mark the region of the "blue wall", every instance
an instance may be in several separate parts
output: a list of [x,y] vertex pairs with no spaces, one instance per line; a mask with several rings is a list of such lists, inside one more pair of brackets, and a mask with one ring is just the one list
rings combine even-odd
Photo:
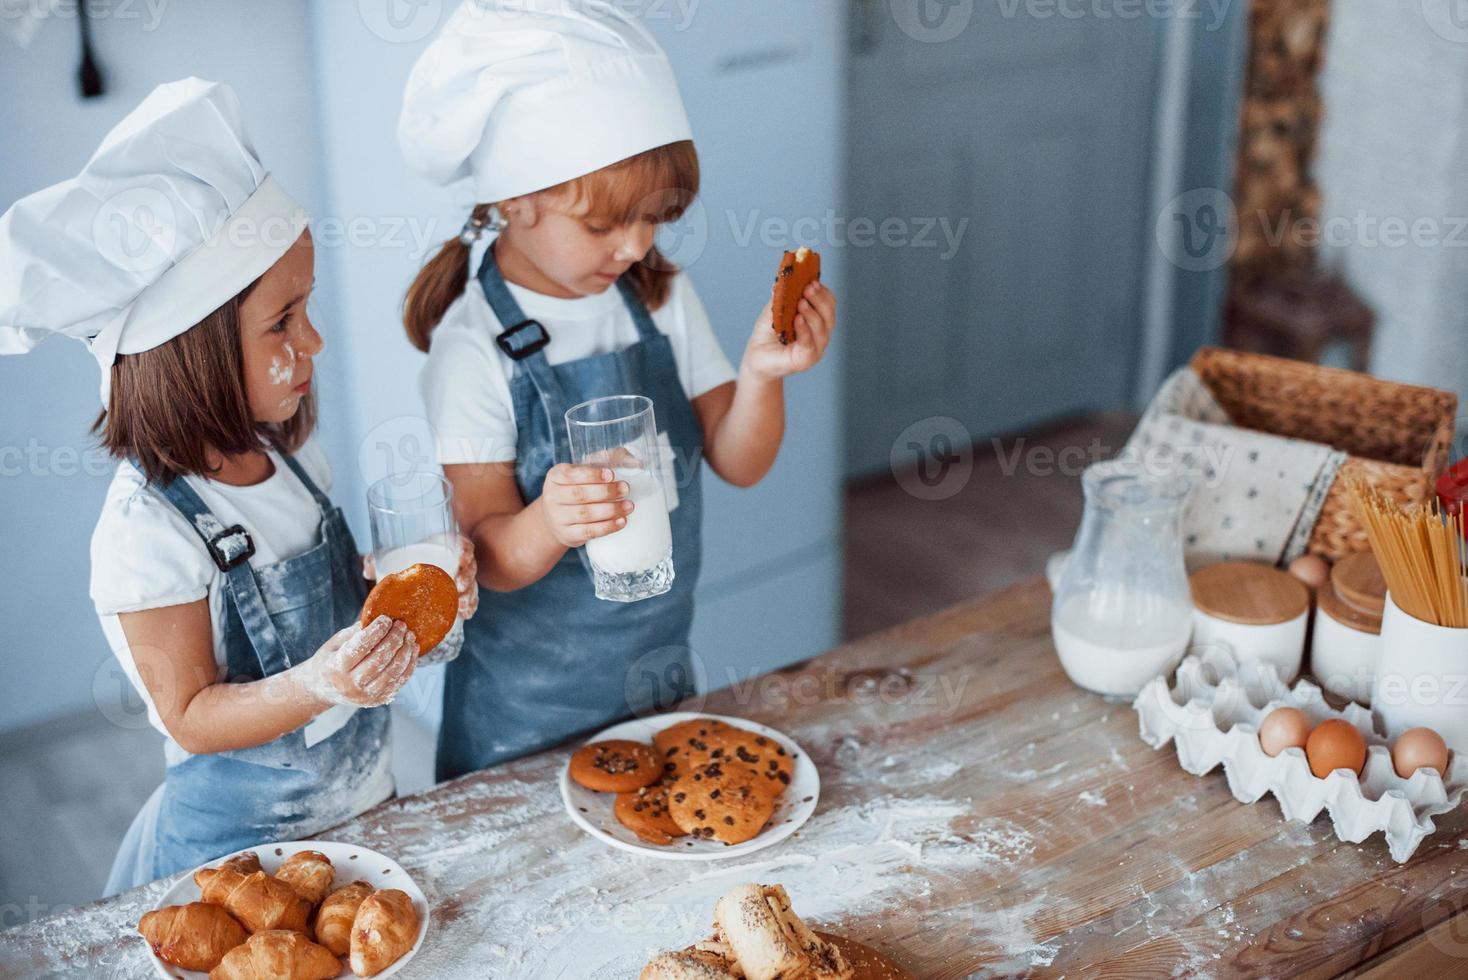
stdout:
[[[72,17],[49,18],[25,50],[0,37],[0,183],[0,209],[29,192],[76,174],[107,130],[136,105],[155,84],[193,74],[230,81],[240,94],[257,148],[288,189],[310,207],[320,206],[320,172],[312,147],[315,127],[310,80],[311,50],[304,7],[288,2],[239,4],[212,0],[165,6],[155,22],[142,4],[131,5],[132,16],[100,17],[93,22],[95,45],[109,82],[106,96],[83,102],[77,94],[78,28]],[[115,700],[120,680],[88,597],[88,542],[113,467],[95,451],[87,431],[98,410],[98,367],[81,345],[52,337],[29,356],[0,358],[0,621],[0,731],[93,708],[92,686]],[[339,414],[328,401],[327,417]]]

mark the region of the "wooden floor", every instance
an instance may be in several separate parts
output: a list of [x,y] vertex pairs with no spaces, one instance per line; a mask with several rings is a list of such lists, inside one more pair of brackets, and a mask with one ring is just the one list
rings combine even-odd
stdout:
[[[935,501],[919,499],[902,488],[913,481],[888,475],[849,488],[846,505],[845,634],[855,637],[982,595],[1042,571],[1048,555],[1070,545],[1082,510],[1078,473],[1085,465],[1118,452],[1136,419],[1125,416],[1104,416],[992,445],[974,447],[972,476],[950,498]],[[0,930],[99,897],[115,850],[133,815],[162,779],[161,739],[154,731],[117,729],[98,713],[48,724],[0,738]],[[400,785],[416,790],[423,781],[408,773],[428,766],[421,758],[432,746],[409,725],[395,725],[394,749]]]
[[1042,573],[1048,556],[1071,545],[1084,507],[1079,476],[1085,465],[1118,455],[1136,422],[1135,416],[1118,414],[1093,417],[1043,432],[974,447],[972,475],[956,493],[944,500],[920,500],[903,488],[913,482],[886,475],[848,489],[846,505],[844,631],[848,640],[936,611]]

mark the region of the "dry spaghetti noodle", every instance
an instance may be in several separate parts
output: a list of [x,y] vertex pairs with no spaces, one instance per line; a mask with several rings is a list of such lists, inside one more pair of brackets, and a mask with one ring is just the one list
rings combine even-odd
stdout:
[[1420,620],[1445,627],[1468,628],[1468,583],[1464,577],[1465,542],[1462,514],[1445,514],[1436,500],[1430,504],[1404,508],[1374,488],[1354,479],[1349,486],[1354,505],[1366,529],[1375,556],[1395,602],[1401,610]]

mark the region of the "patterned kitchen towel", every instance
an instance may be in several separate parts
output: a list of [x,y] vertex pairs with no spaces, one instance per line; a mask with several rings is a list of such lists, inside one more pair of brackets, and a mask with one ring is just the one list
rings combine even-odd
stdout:
[[1221,560],[1251,560],[1283,565],[1303,554],[1334,479],[1347,456],[1325,445],[1236,428],[1201,378],[1188,366],[1173,373],[1159,390],[1124,451],[1159,471],[1187,475],[1195,484],[1183,517],[1184,544],[1189,571]]

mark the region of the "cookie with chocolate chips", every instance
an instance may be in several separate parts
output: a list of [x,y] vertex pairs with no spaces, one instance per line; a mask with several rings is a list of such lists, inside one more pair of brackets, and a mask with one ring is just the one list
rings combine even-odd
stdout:
[[671,727],[657,734],[654,742],[663,761],[664,772],[669,777],[678,777],[714,762],[721,762],[731,766],[748,768],[760,776],[765,790],[776,797],[789,785],[794,773],[794,759],[781,743],[768,736],[708,719],[695,719]]
[[627,740],[610,740],[589,744],[576,751],[571,758],[569,772],[572,779],[583,787],[598,792],[627,793],[652,784],[658,781],[662,774],[661,764],[653,748],[643,743]]
[[790,753],[776,740],[761,734],[737,728],[731,728],[710,738],[709,762],[719,761],[730,767],[746,767],[757,775],[764,790],[772,797],[778,796],[790,784],[794,771],[794,760]]
[[653,740],[666,776],[674,778],[708,762],[709,738],[731,730],[731,726],[721,721],[705,718],[696,718],[670,726],[655,734]]
[[656,845],[670,845],[676,838],[684,836],[684,832],[672,818],[668,808],[670,783],[664,782],[617,795],[613,810],[615,818],[623,825],[630,829],[644,842]]
[[668,809],[672,818],[682,831],[698,838],[718,840],[727,845],[739,844],[754,838],[763,830],[774,812],[774,796],[765,788],[763,780],[745,766],[728,766],[716,761],[687,773],[676,780],[670,787]]

